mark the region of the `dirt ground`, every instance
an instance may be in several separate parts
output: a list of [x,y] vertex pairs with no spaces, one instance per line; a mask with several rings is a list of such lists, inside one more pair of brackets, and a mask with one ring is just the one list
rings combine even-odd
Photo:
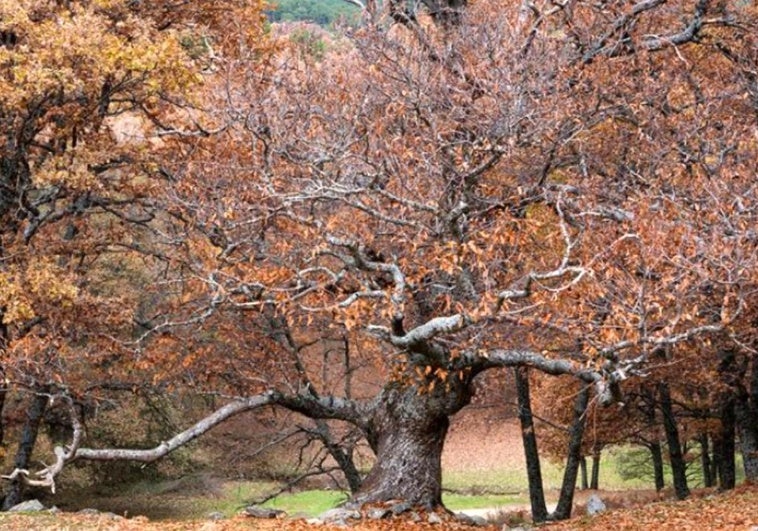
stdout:
[[442,461],[443,471],[462,471],[471,472],[491,470],[495,465],[499,468],[512,468],[523,469],[525,461],[518,420],[506,417],[502,410],[491,408],[470,408],[463,413],[453,417],[444,449]]

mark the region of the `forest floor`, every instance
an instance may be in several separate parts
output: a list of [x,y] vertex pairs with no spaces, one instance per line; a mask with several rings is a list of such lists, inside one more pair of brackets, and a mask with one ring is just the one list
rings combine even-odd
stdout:
[[[71,529],[226,530],[249,529],[294,531],[344,529],[338,527],[308,525],[305,520],[344,500],[344,495],[335,491],[316,490],[302,491],[266,505],[287,510],[291,518],[272,520],[259,520],[237,515],[249,501],[275,485],[270,482],[245,482],[224,480],[202,474],[178,480],[147,484],[107,495],[96,491],[63,492],[57,497],[44,500],[46,505],[55,504],[63,510],[59,513],[0,514],[0,529]],[[446,444],[443,462],[446,505],[453,511],[486,516],[492,525],[481,529],[506,529],[529,523],[528,495],[525,491],[524,460],[518,425],[514,421],[501,418],[493,412],[484,410],[455,420]],[[636,485],[623,483],[609,465],[602,469],[601,482],[607,491],[576,491],[574,518],[566,523],[546,525],[547,530],[581,529],[596,530],[621,529],[734,529],[758,531],[758,487],[742,487],[733,492],[718,494],[710,490],[698,489],[693,499],[682,502],[672,502],[670,492],[659,493]],[[438,529],[443,530],[474,529],[447,517],[442,524],[415,523],[405,519],[360,522],[351,528],[361,531]],[[548,502],[556,498],[561,476],[559,467],[545,463],[545,482],[548,488]],[[593,517],[583,516],[587,497],[596,492],[609,508],[609,512]],[[209,520],[209,513],[221,513],[223,520]],[[98,509],[78,513],[83,508]]]
[[[758,528],[758,487],[743,486],[731,492],[698,496],[682,502],[663,501],[627,509],[615,509],[593,517],[579,516],[565,522],[543,526],[546,531],[571,530],[603,531],[610,530],[729,530],[752,531]],[[0,528],[14,530],[155,530],[177,531],[182,530],[225,531],[248,530],[275,531],[333,531],[346,529],[345,527],[322,525],[309,525],[303,519],[289,520],[257,520],[239,516],[219,521],[151,521],[143,516],[129,519],[106,514],[99,515],[60,513],[13,514],[5,513],[0,516]],[[348,528],[357,531],[420,531],[424,530],[457,531],[479,529],[492,531],[502,529],[502,524],[472,528],[453,522],[444,522],[440,524],[416,523],[401,519],[392,520],[364,521]]]

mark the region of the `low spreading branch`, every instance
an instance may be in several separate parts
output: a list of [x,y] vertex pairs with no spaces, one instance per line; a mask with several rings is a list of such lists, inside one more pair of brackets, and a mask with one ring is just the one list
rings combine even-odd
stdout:
[[332,397],[317,398],[307,395],[287,396],[275,391],[269,391],[250,397],[235,399],[202,419],[186,430],[152,448],[144,449],[109,448],[99,449],[79,447],[83,434],[82,425],[72,400],[68,396],[63,397],[70,405],[73,433],[72,444],[67,447],[54,447],[55,463],[33,473],[28,470],[18,468],[1,478],[9,480],[14,480],[20,477],[29,485],[41,487],[49,487],[55,493],[55,478],[69,462],[78,459],[97,461],[127,460],[148,463],[156,461],[204,434],[216,426],[233,416],[269,405],[279,405],[293,411],[302,413],[312,418],[336,418],[352,422],[358,426],[365,416],[356,403],[347,399]]

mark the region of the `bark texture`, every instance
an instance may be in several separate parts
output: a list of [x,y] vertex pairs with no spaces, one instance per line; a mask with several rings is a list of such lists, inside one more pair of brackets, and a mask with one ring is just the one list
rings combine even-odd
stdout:
[[367,438],[376,454],[376,462],[353,499],[353,504],[359,504],[399,500],[430,508],[442,505],[441,460],[442,449],[449,425],[449,416],[458,411],[469,402],[471,395],[469,384],[452,377],[448,382],[440,384],[430,391],[422,385],[419,389],[414,385],[391,384],[385,388],[368,430]]

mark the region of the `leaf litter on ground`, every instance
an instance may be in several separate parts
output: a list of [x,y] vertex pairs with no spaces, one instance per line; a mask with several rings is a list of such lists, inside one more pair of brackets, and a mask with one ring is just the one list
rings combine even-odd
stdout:
[[[47,530],[183,531],[187,530],[220,531],[254,530],[267,531],[332,531],[350,529],[358,531],[460,531],[477,529],[490,531],[499,530],[500,526],[471,527],[451,519],[437,524],[410,521],[407,517],[382,520],[363,520],[348,526],[310,524],[301,519],[255,519],[242,516],[216,521],[209,520],[179,521],[151,521],[144,517],[122,518],[107,514],[48,513],[20,514],[0,514],[0,529],[22,529],[26,531]],[[701,491],[688,500],[656,502],[633,508],[612,510],[592,517],[579,515],[567,521],[540,526],[547,531],[570,530],[602,531],[615,530],[677,530],[736,530],[751,531],[758,527],[758,486],[745,485],[728,492]]]

